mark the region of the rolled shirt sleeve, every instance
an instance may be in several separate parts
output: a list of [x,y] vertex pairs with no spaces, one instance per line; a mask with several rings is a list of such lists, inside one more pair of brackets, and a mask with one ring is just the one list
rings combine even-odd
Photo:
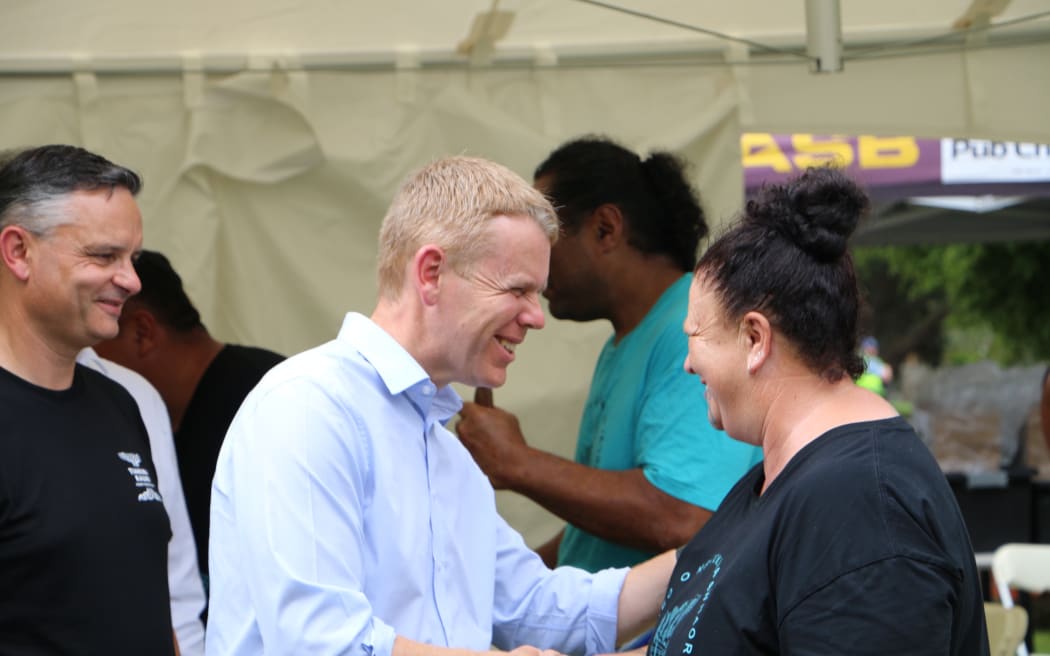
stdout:
[[494,615],[494,644],[505,650],[524,644],[555,649],[567,654],[595,654],[615,651],[619,596],[628,568],[606,569],[593,574],[574,567],[561,567],[549,571],[536,553],[526,548],[520,536],[501,520]]

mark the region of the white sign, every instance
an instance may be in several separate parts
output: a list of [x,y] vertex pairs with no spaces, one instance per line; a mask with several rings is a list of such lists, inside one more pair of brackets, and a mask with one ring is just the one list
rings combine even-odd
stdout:
[[994,183],[1026,183],[1050,181],[1050,144],[1041,144],[965,139],[941,139],[941,180],[945,184]]

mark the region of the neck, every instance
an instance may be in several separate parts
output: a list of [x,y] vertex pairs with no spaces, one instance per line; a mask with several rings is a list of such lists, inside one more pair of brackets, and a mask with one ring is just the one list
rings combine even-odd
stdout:
[[763,449],[765,478],[763,492],[784,469],[793,457],[803,448],[831,429],[851,423],[889,418],[897,415],[893,407],[882,398],[855,385],[848,376],[833,383],[809,372],[780,377],[771,385],[765,420],[760,434]]
[[610,288],[615,291],[617,301],[613,304],[610,318],[614,328],[617,343],[641,323],[662,295],[667,289],[681,278],[684,272],[672,265],[665,256],[649,256],[634,252],[629,265],[618,267]]
[[0,326],[0,366],[22,379],[40,387],[55,390],[68,389],[72,384],[75,367],[75,360],[79,349],[49,342],[20,308],[8,306],[3,309],[4,322]]
[[399,299],[381,298],[371,316],[371,320],[386,332],[411,355],[414,360],[426,371],[433,383],[439,387],[448,383],[435,376],[433,363],[438,361],[441,349],[431,343],[422,307],[417,304],[406,302],[402,298],[409,292],[405,292]]
[[173,340],[171,356],[165,364],[167,370],[164,376],[156,377],[158,390],[165,401],[174,431],[178,430],[199,383],[205,372],[225,345],[213,338],[204,329],[197,329],[190,334]]

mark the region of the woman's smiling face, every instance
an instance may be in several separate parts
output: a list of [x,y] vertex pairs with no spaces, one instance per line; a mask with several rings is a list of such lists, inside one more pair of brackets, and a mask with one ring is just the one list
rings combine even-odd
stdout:
[[688,337],[688,353],[683,368],[689,373],[699,376],[706,389],[705,396],[708,404],[709,420],[715,428],[726,431],[733,438],[753,443],[747,436],[734,434],[733,429],[734,410],[742,400],[746,400],[745,391],[748,383],[747,354],[737,326],[729,322],[725,317],[724,310],[717,294],[702,275],[695,277],[690,289],[688,313],[682,328]]

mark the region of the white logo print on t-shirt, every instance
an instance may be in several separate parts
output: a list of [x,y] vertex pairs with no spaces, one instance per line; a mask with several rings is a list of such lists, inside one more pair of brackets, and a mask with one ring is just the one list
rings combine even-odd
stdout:
[[134,480],[136,488],[143,488],[137,497],[139,502],[158,501],[162,501],[162,497],[159,493],[148,469],[141,467],[142,462],[142,458],[139,453],[123,452],[118,452],[116,456],[130,465],[127,470]]

